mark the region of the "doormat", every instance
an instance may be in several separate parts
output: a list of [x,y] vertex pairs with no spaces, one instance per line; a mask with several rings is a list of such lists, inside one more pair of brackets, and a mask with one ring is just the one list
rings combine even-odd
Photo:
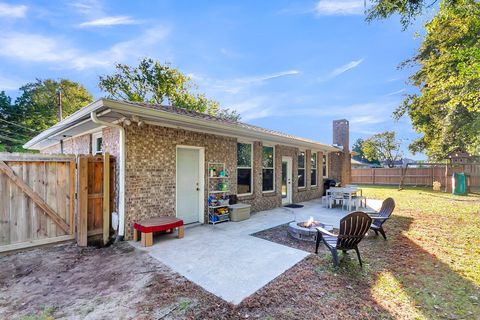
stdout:
[[300,208],[304,207],[304,205],[296,204],[288,204],[290,205],[286,205],[283,207],[294,208]]

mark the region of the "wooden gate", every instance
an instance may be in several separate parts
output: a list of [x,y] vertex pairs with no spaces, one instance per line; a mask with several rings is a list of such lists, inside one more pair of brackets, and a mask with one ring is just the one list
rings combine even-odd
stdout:
[[0,252],[20,249],[33,246],[74,239],[75,225],[74,221],[75,207],[75,156],[55,155],[10,154],[0,153]]
[[114,206],[115,166],[115,159],[106,154],[99,156],[52,155],[32,154],[18,154],[0,153],[0,253],[35,246],[76,239],[79,246],[87,246],[87,237],[101,235],[105,245],[110,239],[111,210]]
[[108,242],[110,234],[111,217],[111,213],[113,206],[115,180],[115,163],[113,158],[107,153],[102,156],[79,156],[77,161],[78,197],[77,232],[77,245],[82,246],[87,245],[87,237],[101,234],[104,244]]

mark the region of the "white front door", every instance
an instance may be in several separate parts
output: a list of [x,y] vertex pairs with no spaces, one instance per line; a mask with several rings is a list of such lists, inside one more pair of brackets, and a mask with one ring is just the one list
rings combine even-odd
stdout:
[[177,161],[176,170],[177,174],[176,185],[176,216],[184,221],[185,224],[199,222],[203,222],[203,174],[203,150],[199,148],[189,147],[177,147]]
[[290,157],[283,156],[282,159],[282,172],[281,187],[282,201],[282,205],[284,205],[292,203],[292,158]]

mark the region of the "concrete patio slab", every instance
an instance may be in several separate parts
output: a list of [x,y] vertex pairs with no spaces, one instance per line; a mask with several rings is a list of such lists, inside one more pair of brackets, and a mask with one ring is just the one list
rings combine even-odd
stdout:
[[215,225],[199,225],[185,229],[184,239],[176,239],[174,235],[162,235],[154,239],[154,246],[145,248],[138,243],[130,242],[137,248],[143,250],[156,259],[205,289],[229,302],[236,304],[255,292],[303,259],[310,253],[251,236],[253,233],[293,221],[301,221],[306,220],[311,216],[324,223],[338,226],[340,219],[348,212],[338,209],[327,209],[321,206],[319,199],[303,203],[304,208],[294,209],[282,207],[256,213],[249,219],[241,222],[228,222]]

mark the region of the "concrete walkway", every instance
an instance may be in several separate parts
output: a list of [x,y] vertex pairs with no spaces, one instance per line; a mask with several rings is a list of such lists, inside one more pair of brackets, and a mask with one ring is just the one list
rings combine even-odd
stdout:
[[250,219],[240,222],[228,222],[215,225],[201,225],[186,228],[184,239],[176,239],[175,235],[161,235],[155,238],[153,247],[144,248],[138,243],[130,242],[137,248],[146,251],[153,257],[208,291],[231,303],[238,304],[244,299],[255,292],[290,268],[311,253],[288,247],[255,237],[250,234],[293,221],[303,221],[312,216],[317,220],[327,224],[338,226],[340,219],[348,213],[339,209],[327,209],[322,207],[319,200],[302,203],[305,207],[297,209],[278,208],[253,214]]

